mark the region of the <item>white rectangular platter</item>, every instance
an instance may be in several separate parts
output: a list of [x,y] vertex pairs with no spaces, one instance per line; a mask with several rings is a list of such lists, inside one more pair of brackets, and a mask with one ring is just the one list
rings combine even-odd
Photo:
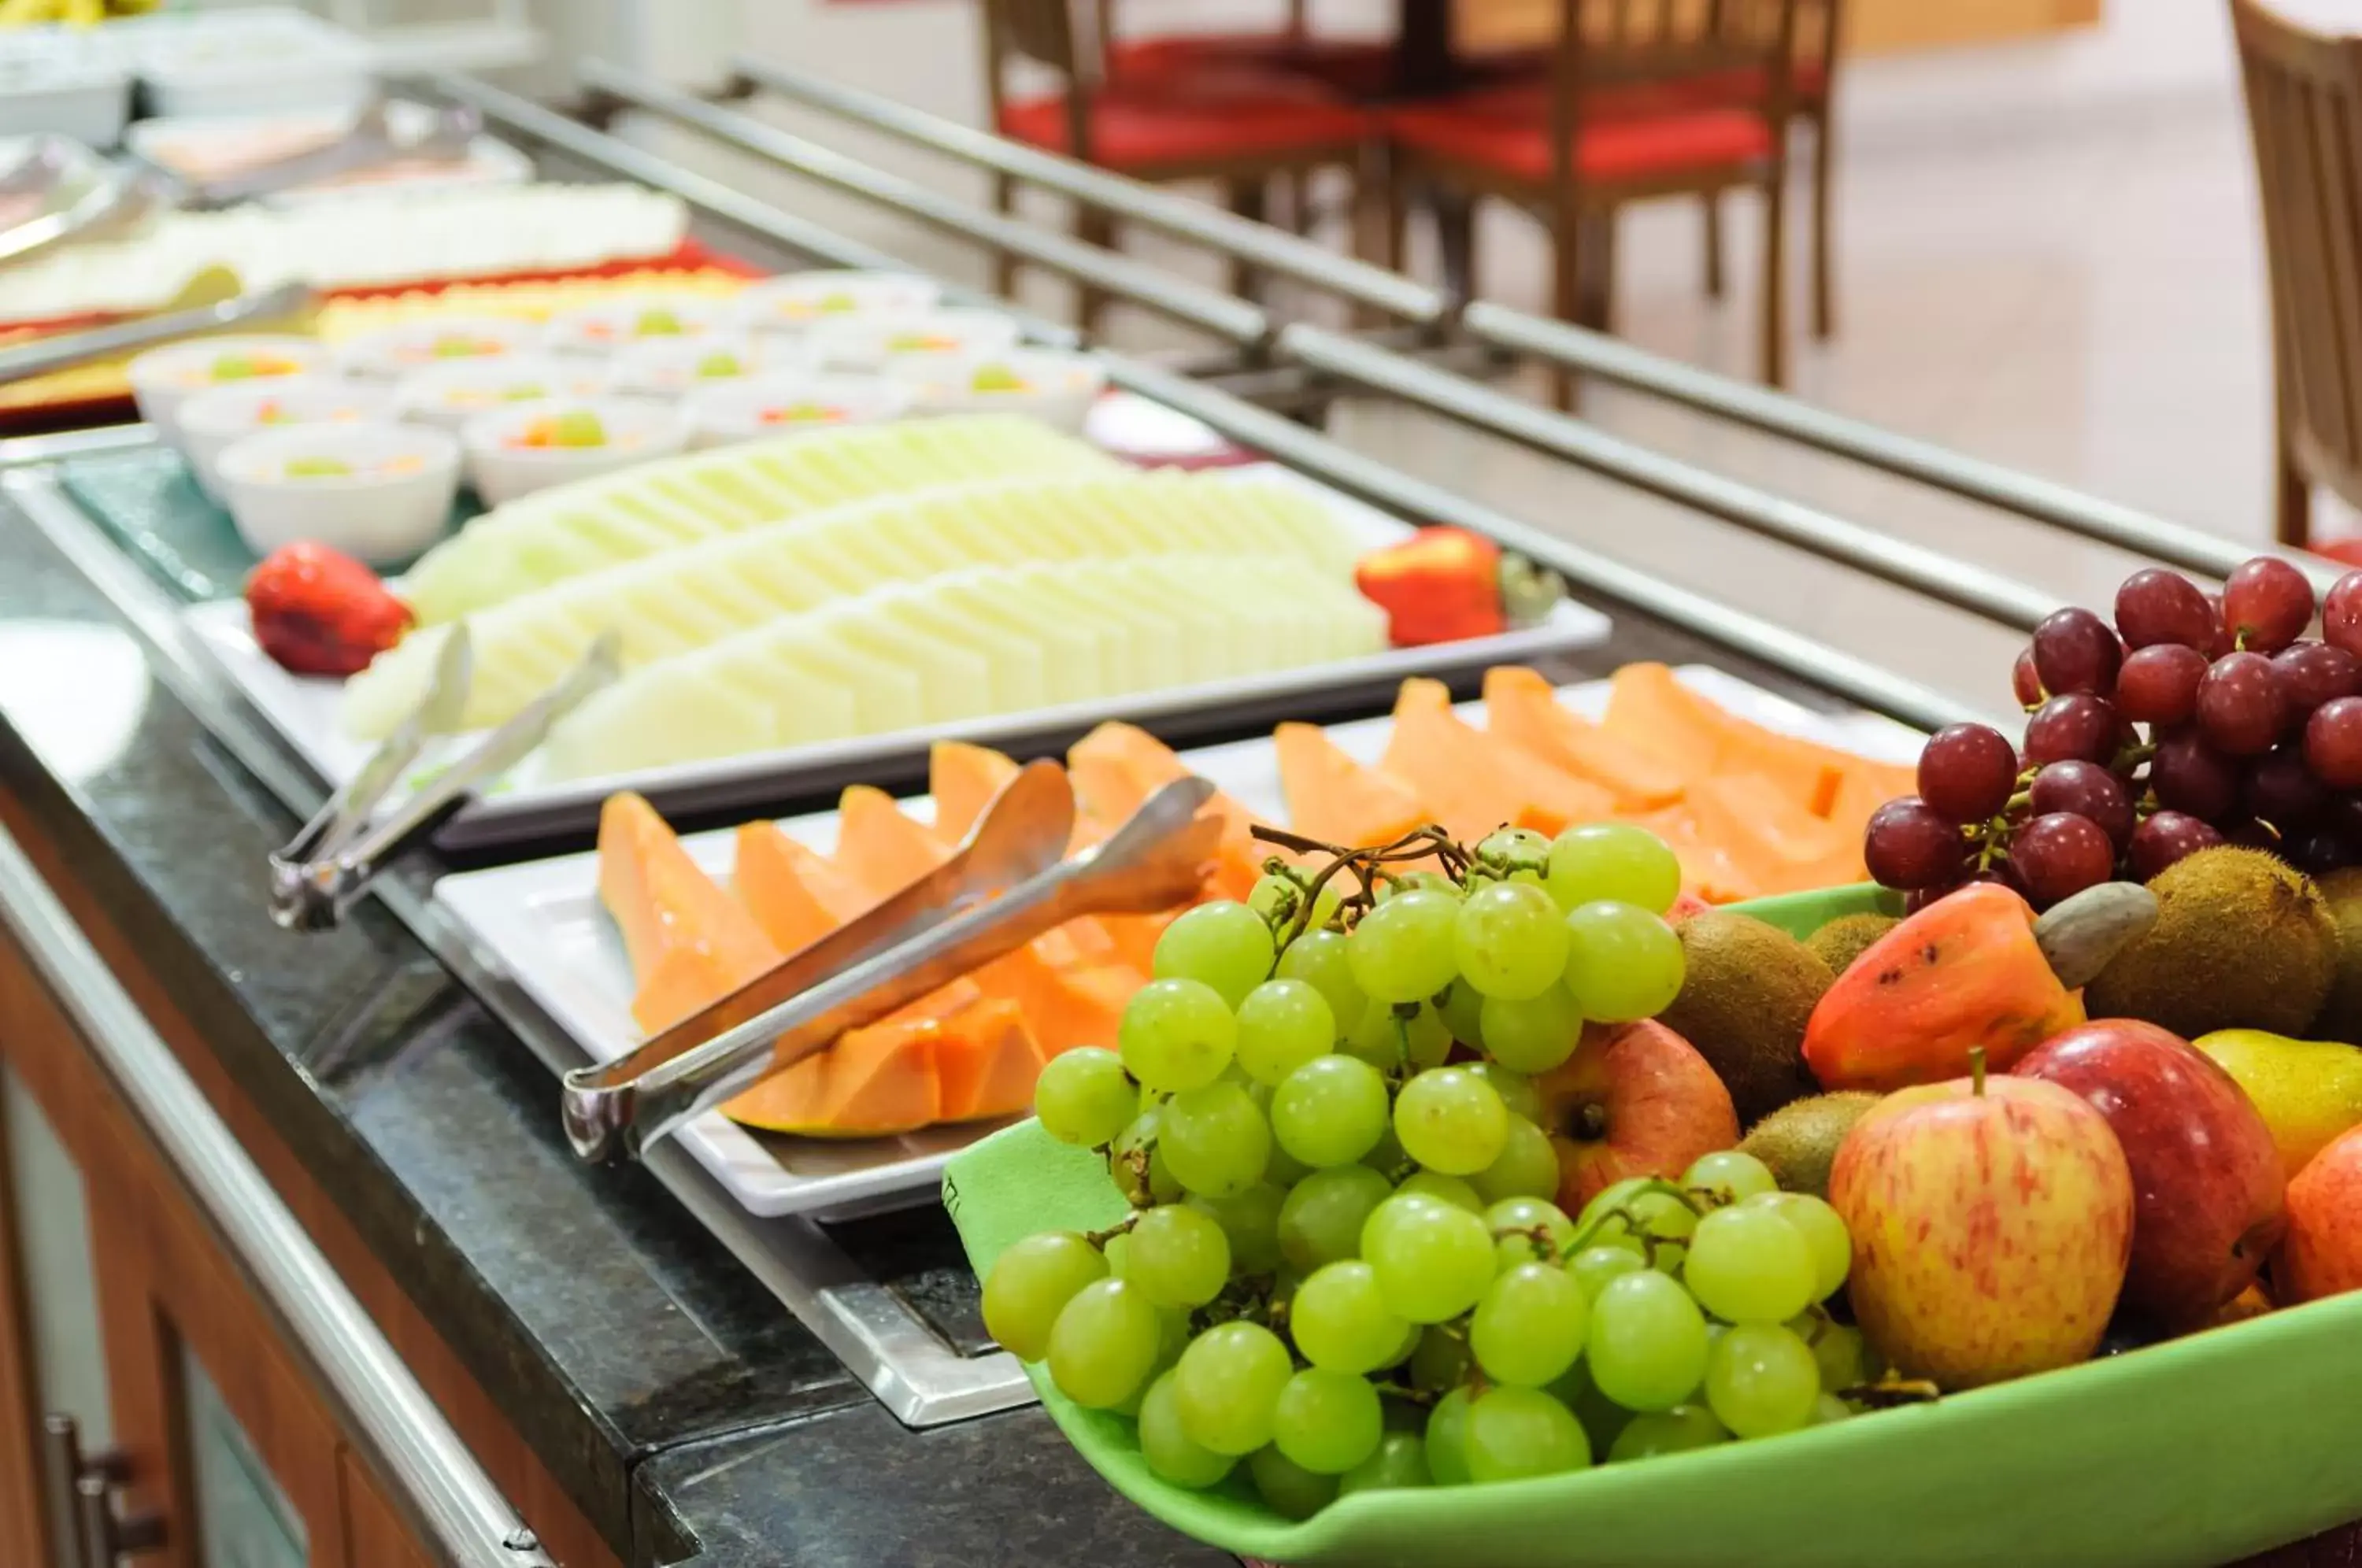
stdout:
[[[1464,674],[1598,646],[1612,627],[1604,613],[1562,600],[1541,623],[1495,636],[1409,648],[1253,677],[1138,693],[1112,701],[1033,710],[941,726],[554,784],[536,783],[531,758],[498,788],[461,811],[437,835],[444,848],[468,850],[590,831],[600,801],[621,789],[637,790],[670,813],[758,808],[791,781],[799,794],[822,793],[846,783],[918,776],[928,744],[941,737],[1016,748],[1032,737],[1076,736],[1105,719],[1166,720],[1195,713],[1235,714],[1241,723],[1302,712],[1310,699],[1361,695],[1382,705],[1406,676]],[[207,651],[258,711],[333,787],[359,770],[371,748],[343,734],[337,723],[339,681],[292,675],[254,644],[244,603],[234,600],[194,605],[183,613]],[[1292,483],[1319,495],[1368,549],[1392,544],[1413,532],[1409,525],[1274,463],[1218,470],[1222,476]]]
[[[531,996],[594,1062],[613,1061],[643,1038],[628,1010],[634,989],[621,944],[597,898],[595,855],[580,854],[443,878],[434,893],[483,955]],[[755,1215],[839,1212],[933,1189],[946,1157],[999,1123],[943,1127],[911,1136],[844,1143],[754,1134],[716,1111],[700,1117],[678,1134],[689,1150]],[[1896,764],[1915,760],[1921,737],[1889,720],[1860,712],[1835,715],[1813,712],[1710,668],[1691,667],[1678,672],[1683,682],[1733,713],[1773,729]],[[1256,813],[1277,823],[1286,821],[1275,746],[1264,737],[1184,752],[1193,769]],[[1385,751],[1392,722],[1383,717],[1331,726],[1327,732],[1349,755],[1374,764]],[[733,869],[733,834],[725,830],[691,835],[682,843],[701,867],[721,880]],[[825,854],[834,848],[837,815],[831,812],[784,821],[782,830]],[[1603,681],[1562,689],[1561,701],[1589,718],[1604,715],[1609,689]],[[1482,702],[1470,702],[1460,711],[1481,724]],[[922,798],[911,808],[923,818],[933,807]]]

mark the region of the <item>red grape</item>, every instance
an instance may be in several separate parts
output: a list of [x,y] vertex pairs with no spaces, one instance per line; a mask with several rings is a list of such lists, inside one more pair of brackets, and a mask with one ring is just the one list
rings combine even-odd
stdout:
[[2221,820],[2236,809],[2242,781],[2238,766],[2207,745],[2202,736],[2191,732],[2174,734],[2159,741],[2150,764],[2149,781],[2160,802],[2176,812],[2210,822]]
[[2280,736],[2288,716],[2272,660],[2258,652],[2234,652],[2215,660],[2199,684],[2196,712],[2198,723],[2212,745],[2231,756],[2256,756],[2268,749]]
[[2044,688],[2053,693],[2091,692],[2103,697],[2113,692],[2124,648],[2105,622],[2089,609],[2071,607],[2055,612],[2039,623],[2033,632],[2032,649],[2036,668]]
[[2040,705],[2046,697],[2032,651],[2030,647],[2019,653],[2013,668],[2013,691],[2020,705],[2029,711]]
[[2103,830],[2115,845],[2123,845],[2135,826],[2135,810],[2131,797],[2121,780],[2107,768],[2088,761],[2066,760],[2049,764],[2038,772],[2031,784],[2029,811],[2036,817],[2062,812],[2086,818]]
[[1938,731],[1926,745],[1916,770],[1920,797],[1940,814],[1957,823],[1982,822],[2003,812],[2015,786],[2017,770],[2016,750],[1999,731],[1980,723],[1956,723]]
[[1948,886],[1959,881],[1966,868],[1967,845],[1959,828],[1917,796],[1894,799],[1879,807],[1867,824],[1864,846],[1865,864],[1874,878],[1886,887],[1911,889]]
[[2315,827],[2298,839],[2285,853],[2298,868],[2315,878],[2355,865],[2356,856],[2353,842],[2346,834],[2334,827]]
[[2113,759],[2120,736],[2120,718],[2110,702],[2090,693],[2072,693],[2050,698],[2030,719],[2025,733],[2024,751],[2027,762],[2037,767],[2059,760],[2077,759],[2105,764]]
[[2223,835],[2200,819],[2170,810],[2156,812],[2139,824],[2131,835],[2128,851],[2133,876],[2145,883],[2170,866],[2197,850],[2222,845]]
[[2212,619],[2207,640],[2199,647],[2213,660],[2235,650],[2231,635],[2224,624],[2223,594],[2211,593],[2206,596]]
[[2115,624],[2125,644],[2133,650],[2163,644],[2210,646],[2217,618],[2204,593],[2187,579],[2162,568],[2149,568],[2132,574],[2118,590],[2114,604]]
[[2338,698],[2318,708],[2305,724],[2302,743],[2304,758],[2322,783],[2337,790],[2362,789],[2362,696]]
[[2323,641],[2354,655],[2362,656],[2362,571],[2354,571],[2340,578],[2323,597],[2322,610]]
[[2115,701],[2125,717],[2137,722],[2171,726],[2187,721],[2195,710],[2197,689],[2209,666],[2207,657],[2187,645],[2161,643],[2136,649],[2125,661],[2119,673]]
[[2308,766],[2301,742],[2280,745],[2254,765],[2246,782],[2242,800],[2250,815],[2269,823],[2285,834],[2309,824],[2328,805],[2329,792]]
[[2250,819],[2227,829],[2224,841],[2234,845],[2279,853],[2283,847],[2283,837],[2269,823],[2255,819]]
[[2307,640],[2298,642],[2272,656],[2274,667],[2291,723],[2334,698],[2362,694],[2362,659],[2338,647]]
[[2114,866],[2114,847],[2102,828],[2082,817],[2061,812],[2035,817],[2017,831],[2010,845],[2010,859],[2036,908],[2045,908],[2109,878]]
[[2269,655],[2297,640],[2312,619],[2315,607],[2313,591],[2304,573],[2284,558],[2260,555],[2243,563],[2227,577],[2223,592],[2224,624],[2243,649]]

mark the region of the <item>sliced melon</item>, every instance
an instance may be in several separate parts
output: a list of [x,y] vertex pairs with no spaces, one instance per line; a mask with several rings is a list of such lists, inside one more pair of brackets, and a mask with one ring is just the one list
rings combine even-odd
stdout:
[[644,798],[629,792],[612,796],[602,807],[598,845],[600,898],[621,933],[637,988],[632,1010],[636,1021],[650,1033],[661,1030],[747,983],[778,963],[782,955],[750,913],[729,896],[694,863],[671,830]]
[[966,837],[996,796],[1021,771],[1015,760],[995,750],[961,742],[935,741],[930,752],[930,790],[934,806],[933,834],[947,845],[956,845]]

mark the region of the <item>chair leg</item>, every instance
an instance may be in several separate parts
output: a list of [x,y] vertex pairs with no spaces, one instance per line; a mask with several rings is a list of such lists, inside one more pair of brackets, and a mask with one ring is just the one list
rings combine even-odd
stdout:
[[1724,244],[1722,193],[1713,190],[1703,196],[1703,228],[1705,290],[1709,299],[1721,300],[1725,293]]
[[[1013,299],[1018,278],[1018,267],[1015,259],[1006,252],[996,253],[993,263],[993,290],[1001,299]],[[994,212],[1005,216],[1012,215],[1015,208],[1016,181],[1007,174],[996,174],[992,183],[992,201]]]
[[2280,545],[2297,549],[2311,547],[2312,486],[2301,470],[2283,447],[2279,458],[2276,489],[2276,539]]
[[1765,384],[1777,388],[1786,385],[1785,181],[1784,164],[1775,163],[1765,189],[1765,221],[1761,315],[1760,375]]
[[[1256,222],[1264,221],[1266,215],[1266,180],[1259,175],[1231,180],[1227,186],[1228,207],[1233,215]],[[1233,258],[1229,264],[1228,286],[1231,293],[1242,298],[1254,299],[1260,294],[1262,279],[1259,271],[1242,259]]]
[[[1576,321],[1583,307],[1585,286],[1585,222],[1580,211],[1570,204],[1561,204],[1552,225],[1553,265],[1552,310],[1559,320]],[[1562,363],[1554,363],[1551,371],[1552,402],[1559,410],[1571,414],[1580,411],[1581,387],[1573,370]]]
[[1827,341],[1835,333],[1832,228],[1834,134],[1828,116],[1825,113],[1815,119],[1812,230],[1813,267],[1813,330],[1816,340]]
[[1391,271],[1407,271],[1409,262],[1408,231],[1410,219],[1412,174],[1408,160],[1397,153],[1384,153],[1384,237],[1380,255],[1381,264]]
[[[1113,217],[1102,209],[1077,203],[1073,229],[1075,237],[1086,244],[1103,248],[1115,248],[1115,226]],[[1087,338],[1098,338],[1109,299],[1103,291],[1078,284],[1076,297],[1076,323]]]
[[1605,334],[1613,334],[1616,329],[1616,292],[1618,209],[1613,207],[1585,214],[1578,224],[1581,286],[1573,320],[1576,324]]
[[1458,299],[1473,299],[1476,288],[1477,262],[1475,230],[1475,202],[1462,192],[1439,188],[1430,198],[1436,219],[1444,285],[1448,293]]

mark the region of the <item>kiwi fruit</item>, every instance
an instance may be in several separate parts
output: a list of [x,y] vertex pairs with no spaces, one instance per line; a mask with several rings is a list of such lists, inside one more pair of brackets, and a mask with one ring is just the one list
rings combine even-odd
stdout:
[[1845,916],[1824,924],[1804,942],[1806,948],[1821,958],[1834,975],[1842,975],[1860,954],[1901,922],[1896,917],[1869,912]]
[[1791,1103],[1765,1117],[1741,1142],[1739,1149],[1764,1163],[1783,1190],[1827,1197],[1830,1170],[1838,1149],[1851,1128],[1881,1098],[1860,1090],[1817,1095]]
[[1829,966],[1786,933],[1749,916],[1707,911],[1684,919],[1678,927],[1686,963],[1685,981],[1674,1003],[1660,1015],[1661,1021],[1688,1041],[1711,1065],[1729,1090],[1742,1127],[1816,1089],[1803,1061],[1800,1049],[1813,1009],[1835,980]]
[[2362,867],[2336,870],[2319,879],[2318,886],[2328,905],[2336,933],[2335,974],[2326,1002],[2307,1033],[2313,1038],[2362,1043]]
[[2321,1011],[2339,971],[2337,926],[2326,899],[2310,879],[2267,851],[2222,845],[2192,854],[2150,879],[2160,911],[2150,933],[2120,953],[2084,990],[2089,1016],[2130,1018],[2152,1022],[2187,1039],[2233,1026],[2299,1037]]

